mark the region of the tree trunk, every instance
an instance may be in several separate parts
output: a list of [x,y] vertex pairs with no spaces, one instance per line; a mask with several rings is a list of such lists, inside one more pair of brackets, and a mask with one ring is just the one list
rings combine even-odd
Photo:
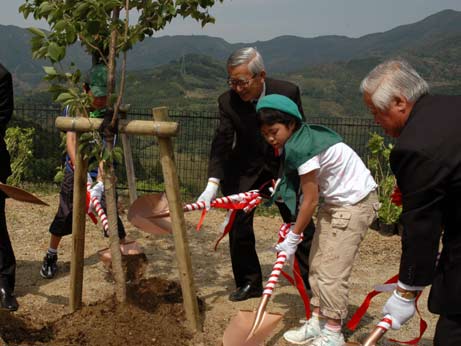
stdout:
[[[115,292],[118,302],[123,303],[126,301],[126,286],[125,275],[122,264],[122,256],[120,250],[120,243],[118,235],[117,209],[116,202],[116,181],[112,162],[104,162],[104,181],[107,210],[107,214],[109,225],[109,245],[111,256],[112,269],[115,282]],[[115,79],[115,50],[118,34],[117,29],[112,30],[110,43],[108,65],[108,72],[107,99],[109,107],[114,89]],[[106,144],[106,148],[110,153],[113,149],[113,135],[105,137]],[[112,18],[115,22],[119,17],[119,9],[114,9]],[[111,131],[105,131],[106,133]]]
[[[105,194],[107,209],[107,214],[109,226],[109,245],[111,256],[112,270],[115,282],[115,292],[118,302],[123,303],[126,301],[126,286],[125,273],[122,264],[122,255],[120,249],[120,242],[118,234],[117,209],[116,202],[116,186],[115,181],[116,181],[112,162],[106,161],[104,164],[104,178]],[[113,138],[106,138],[106,142],[107,150],[112,151]]]

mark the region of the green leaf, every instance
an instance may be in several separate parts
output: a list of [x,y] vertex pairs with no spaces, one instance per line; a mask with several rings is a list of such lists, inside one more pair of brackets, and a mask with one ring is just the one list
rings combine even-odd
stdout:
[[80,17],[85,16],[88,10],[90,5],[86,2],[82,2],[76,9],[74,13],[75,13],[76,16]]
[[111,156],[109,151],[106,149],[103,150],[102,159],[104,161],[108,161],[110,160],[110,156]]
[[47,54],[47,47],[45,46],[43,47],[42,47],[36,51],[33,52],[32,57],[35,59],[39,59],[45,57]]
[[74,87],[68,89],[69,93],[75,97],[78,97],[79,93],[80,90]]
[[119,163],[121,163],[123,158],[123,150],[119,147],[115,147],[113,150],[113,161]]
[[81,74],[80,70],[76,70],[72,75],[72,78],[71,79],[74,84],[76,84],[80,81],[81,75]]
[[56,75],[57,73],[56,69],[52,66],[43,66],[43,68],[46,74],[51,75]]
[[65,20],[60,20],[54,25],[53,29],[56,31],[61,31],[65,29],[67,25],[67,21]]
[[46,40],[39,36],[33,36],[30,41],[32,51],[34,52],[39,50],[42,48],[46,45],[47,45]]
[[41,37],[44,38],[46,37],[46,35],[43,31],[39,29],[34,27],[31,27],[26,30],[30,31],[33,34]]
[[56,43],[55,42],[51,42],[48,47],[47,53],[50,58],[54,61],[56,61],[56,62],[60,60],[61,52],[62,51],[60,46]]
[[69,44],[71,44],[75,42],[77,38],[76,32],[74,27],[71,25],[69,25],[66,29],[66,39]]
[[49,13],[54,10],[54,7],[52,3],[47,2],[43,2],[40,6],[38,10],[39,15],[43,17],[48,16]]
[[66,89],[62,86],[57,84],[53,84],[53,86],[52,84],[48,90],[53,93],[60,93],[66,91]]
[[72,94],[66,92],[62,93],[54,100],[59,103],[63,103],[71,99],[75,98]]
[[123,6],[124,5],[121,1],[115,0],[106,0],[104,6],[104,10],[107,11],[111,11],[115,8],[117,7],[119,8]]
[[58,61],[60,61],[65,58],[66,52],[66,47],[64,46],[59,46],[58,53]]

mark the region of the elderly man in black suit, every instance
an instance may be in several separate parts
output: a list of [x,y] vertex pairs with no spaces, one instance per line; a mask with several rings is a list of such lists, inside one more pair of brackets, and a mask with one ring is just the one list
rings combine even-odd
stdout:
[[[429,95],[429,86],[405,60],[389,60],[375,67],[362,82],[361,87],[365,102],[378,124],[382,126],[387,134],[398,138],[390,156],[391,168],[396,177],[398,186],[402,194],[403,209],[401,220],[404,227],[402,237],[402,250],[398,286],[383,308],[383,313],[389,315],[392,321],[391,328],[397,329],[415,314],[415,297],[424,286],[432,285],[428,302],[429,310],[439,316],[434,341],[435,346],[450,346],[461,345],[461,126],[461,96],[443,96]],[[440,258],[438,258],[440,238],[443,245]]]
[[[208,172],[209,180],[206,188],[198,200],[203,201],[209,206],[210,201],[215,198],[219,185],[224,196],[260,188],[264,183],[278,177],[280,157],[262,138],[257,123],[255,105],[260,97],[270,94],[282,94],[292,99],[303,114],[299,89],[296,85],[288,82],[267,78],[262,56],[255,48],[247,47],[236,51],[228,58],[227,65],[229,90],[218,98],[220,121],[212,142]],[[262,273],[255,247],[255,239],[253,227],[254,210],[249,213],[239,211],[229,234],[230,252],[236,289],[228,298],[232,301],[240,301],[262,295]],[[308,288],[308,266],[307,261],[314,228],[312,222],[304,233],[304,240],[298,249],[297,258],[300,264],[300,270],[304,283]],[[295,221],[285,205],[279,203],[279,208],[285,222]]]
[[[5,214],[5,194],[0,190],[0,309],[14,311],[18,309],[18,304],[14,295],[16,262],[13,250],[8,233]],[[3,65],[0,64],[0,181],[5,184],[7,178],[11,173],[10,162],[10,158],[4,139],[7,124],[11,118],[14,106],[12,78],[10,74]]]

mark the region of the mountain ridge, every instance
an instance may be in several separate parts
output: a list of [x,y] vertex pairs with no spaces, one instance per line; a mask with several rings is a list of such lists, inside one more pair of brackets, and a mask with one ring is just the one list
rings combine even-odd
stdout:
[[[290,72],[306,66],[320,63],[340,61],[384,54],[401,49],[414,47],[422,43],[444,36],[455,34],[461,34],[461,11],[443,10],[414,23],[399,26],[385,32],[368,34],[357,38],[352,38],[340,35],[329,35],[307,38],[291,35],[281,35],[270,40],[247,43],[230,43],[221,38],[202,35],[183,35],[152,37],[148,38],[136,45],[129,53],[128,70],[148,69],[168,62],[185,54],[205,54],[219,60],[225,60],[230,53],[238,48],[246,46],[257,46],[264,58],[268,69],[277,72]],[[0,25],[0,44],[4,47],[10,47],[0,52],[0,59],[11,71],[32,72],[41,72],[41,66],[50,64],[41,60],[32,60],[29,44],[30,33],[25,29],[10,25]],[[80,68],[87,69],[90,65],[90,60],[80,45],[76,44],[69,49],[69,56]]]
[[[386,58],[398,56],[408,59],[437,92],[459,94],[461,89],[461,11],[445,10],[412,24],[403,25],[381,33],[374,33],[355,38],[338,35],[330,35],[307,38],[291,35],[283,35],[267,41],[257,41],[253,43],[228,43],[224,39],[202,35],[183,35],[148,38],[129,52],[127,85],[125,101],[139,106],[159,104],[174,108],[194,110],[216,109],[216,96],[227,89],[225,60],[232,51],[243,46],[256,46],[263,56],[269,76],[292,81],[301,87],[304,108],[310,113],[331,116],[365,115],[358,89],[360,81],[370,69]],[[4,34],[4,26],[0,26],[0,44],[11,49],[0,51],[0,60],[12,71],[15,84],[15,94],[30,102],[51,102],[50,96],[46,94],[47,84],[43,80],[41,64],[50,65],[45,61],[35,61],[30,58],[27,30],[10,26],[9,36]],[[69,54],[81,69],[89,68],[90,59],[78,44],[70,48]],[[11,68],[9,62],[16,65]]]

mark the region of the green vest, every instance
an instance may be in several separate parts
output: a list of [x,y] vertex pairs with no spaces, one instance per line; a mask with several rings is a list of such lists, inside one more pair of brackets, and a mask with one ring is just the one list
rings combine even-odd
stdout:
[[329,128],[319,125],[308,125],[303,123],[299,129],[291,135],[284,147],[285,155],[283,171],[283,176],[275,191],[271,200],[272,202],[281,197],[294,217],[296,214],[297,194],[300,184],[299,176],[297,171],[298,167],[335,144],[342,142],[342,137]]

